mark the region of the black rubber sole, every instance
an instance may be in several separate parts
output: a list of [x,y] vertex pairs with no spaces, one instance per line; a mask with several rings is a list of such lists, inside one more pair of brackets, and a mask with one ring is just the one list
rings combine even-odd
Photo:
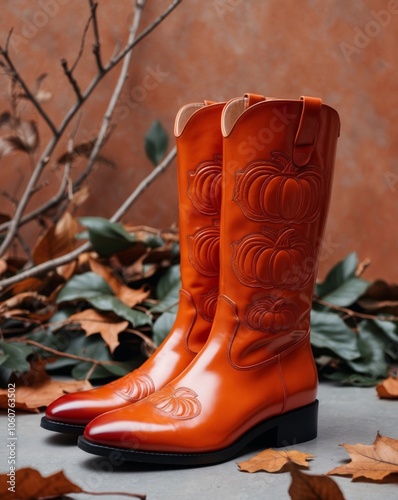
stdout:
[[44,429],[60,433],[71,434],[75,434],[79,435],[84,433],[85,425],[81,425],[64,423],[51,420],[44,416],[41,420],[40,425]]
[[311,404],[267,420],[257,425],[228,447],[215,451],[200,453],[181,453],[151,452],[112,447],[94,443],[80,436],[78,440],[78,447],[89,453],[106,457],[113,460],[117,458],[119,460],[139,463],[184,466],[209,465],[224,462],[232,459],[242,452],[248,445],[254,441],[258,444],[258,448],[290,446],[316,438],[317,434],[318,408],[318,400]]

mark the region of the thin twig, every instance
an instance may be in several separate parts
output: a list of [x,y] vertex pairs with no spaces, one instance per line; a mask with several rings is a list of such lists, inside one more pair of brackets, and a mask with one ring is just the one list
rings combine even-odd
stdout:
[[[132,51],[130,51],[123,60],[123,65],[113,93],[111,97],[106,111],[103,118],[100,129],[84,170],[74,184],[74,189],[78,189],[83,182],[87,177],[91,171],[96,161],[99,152],[109,133],[110,122],[121,93],[125,82],[128,76],[128,72],[132,55]],[[133,43],[141,20],[142,12],[142,8],[137,9],[131,26],[127,45]],[[93,4],[93,0],[90,0],[90,4]],[[93,26],[97,25],[94,21]]]
[[90,16],[86,23],[85,27],[84,27],[80,46],[78,54],[75,61],[72,65],[70,69],[71,73],[75,70],[83,54],[86,37],[90,24],[91,24],[92,16]]
[[54,135],[58,132],[53,122],[49,116],[45,111],[39,102],[33,94],[19,72],[17,71],[15,66],[12,60],[9,55],[8,48],[10,38],[12,34],[12,29],[8,35],[4,50],[0,45],[0,54],[5,60],[7,64],[6,71],[10,74],[12,78],[16,80],[21,86],[29,100],[34,106],[47,124],[51,130]]
[[[116,65],[125,57],[126,53],[131,50],[147,36],[182,2],[182,0],[174,0],[164,12],[154,21],[129,45],[127,44],[125,48],[116,56],[113,58],[105,68],[105,71],[107,71]],[[140,5],[141,9],[143,7]]]
[[75,78],[73,77],[72,72],[68,67],[67,61],[64,59],[61,60],[61,65],[67,78],[76,94],[78,101],[82,102],[83,98],[80,88]]
[[[131,50],[148,35],[175,9],[182,0],[174,0],[172,4],[138,37],[128,46],[114,59],[105,67],[103,72],[96,75],[86,89],[82,96],[82,101],[77,100],[75,104],[70,109],[57,129],[54,128],[53,136],[41,156],[26,186],[13,218],[8,227],[8,230],[0,246],[0,257],[8,249],[17,231],[24,211],[30,199],[32,191],[42,173],[45,166],[58,143],[60,138],[85,101],[87,100],[104,76],[124,58],[128,53]],[[37,101],[33,95],[29,92],[29,97],[33,102]],[[0,287],[5,285],[0,282]]]
[[338,306],[329,302],[328,302],[314,296],[314,301],[331,309],[344,313],[348,317],[367,319],[371,319],[372,320],[377,319],[383,321],[398,321],[398,316],[392,316],[374,315],[365,313],[357,312],[345,307]]
[[94,0],[89,0],[91,10],[92,14],[93,24],[94,39],[93,52],[95,56],[96,61],[99,73],[104,73],[104,67],[102,61],[100,40],[98,22],[97,15],[97,11],[98,3],[93,1]]
[[105,365],[114,365],[118,362],[102,360],[101,361],[92,358],[88,358],[81,356],[69,353],[63,351],[59,351],[53,348],[44,345],[40,343],[33,340],[21,337],[17,337],[13,338],[7,339],[7,342],[18,342],[34,346],[60,357],[64,357],[81,361]]
[[137,199],[154,181],[158,177],[167,169],[172,162],[176,156],[176,148],[174,147],[165,158],[148,176],[143,179],[132,193],[112,216],[110,219],[111,222],[115,222],[121,219],[124,214],[128,211],[131,206]]
[[[92,247],[90,242],[87,242],[72,251],[62,256],[42,263],[27,270],[21,272],[13,276],[0,281],[0,290],[6,287],[19,282],[27,278],[51,271],[57,267],[68,263],[74,260],[80,255],[85,252],[90,251]],[[126,212],[141,194],[165,171],[175,158],[176,154],[175,146],[166,157],[137,187],[110,219],[111,223],[119,220]]]

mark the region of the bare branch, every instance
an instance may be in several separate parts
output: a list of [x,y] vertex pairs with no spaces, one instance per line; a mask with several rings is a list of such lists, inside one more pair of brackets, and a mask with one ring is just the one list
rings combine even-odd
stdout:
[[[87,242],[76,249],[62,256],[45,262],[31,268],[11,277],[0,281],[0,290],[19,282],[27,278],[51,271],[57,267],[68,263],[76,259],[79,255],[92,249],[91,243]],[[146,177],[113,215],[110,219],[113,222],[118,221],[146,189],[168,168],[176,156],[176,148],[174,147],[161,163]]]
[[89,0],[91,10],[92,14],[93,24],[94,39],[95,39],[93,47],[93,51],[96,61],[99,73],[104,73],[104,67],[102,61],[100,40],[97,13],[98,2],[94,2],[93,0]]
[[[8,230],[3,241],[0,246],[0,257],[8,249],[17,232],[24,211],[30,199],[32,192],[48,161],[66,128],[106,74],[114,68],[131,50],[160,24],[177,6],[183,0],[174,0],[166,10],[146,29],[138,37],[125,47],[122,51],[116,58],[112,59],[102,72],[97,73],[82,95],[82,99],[77,101],[69,110],[65,116],[57,129],[51,122],[53,129],[53,135],[42,154],[31,176],[19,203],[13,218],[8,227]],[[27,94],[36,104],[40,106],[26,87]],[[143,5],[141,1],[140,7]],[[1,282],[0,286],[4,286]]]
[[67,76],[68,80],[76,94],[78,101],[82,102],[83,101],[83,97],[81,93],[80,88],[75,78],[73,77],[72,72],[68,67],[67,61],[65,59],[61,59],[61,65],[63,69],[66,76]]
[[24,91],[27,97],[37,110],[49,127],[54,135],[57,134],[57,130],[53,122],[49,116],[44,110],[39,102],[31,91],[19,72],[17,70],[11,58],[10,59],[8,48],[10,39],[12,34],[12,29],[8,35],[6,43],[5,48],[0,46],[0,54],[6,62],[5,69],[11,76],[14,79],[18,82]]
[[[108,71],[122,60],[129,51],[130,51],[147,36],[179,5],[183,0],[174,0],[165,11],[146,28],[131,44],[127,44],[125,48],[116,56],[113,58],[105,68],[106,71]],[[142,2],[137,1],[137,7],[142,8]]]
[[71,74],[75,70],[80,60],[84,50],[84,48],[87,32],[91,22],[92,18],[92,16],[90,16],[85,25],[82,36],[79,51],[75,61],[71,67],[70,70]]
[[[125,56],[120,74],[113,93],[110,99],[107,110],[104,115],[98,135],[85,168],[75,183],[74,187],[77,189],[87,177],[91,171],[94,165],[99,152],[106,139],[109,135],[110,128],[112,127],[111,120],[113,113],[118,101],[125,82],[128,76],[128,72],[132,55],[131,50]],[[136,8],[135,15],[131,26],[127,45],[130,45],[134,42],[139,25],[141,20],[143,4],[138,8]],[[90,0],[90,4],[93,2]]]
[[120,220],[127,211],[137,199],[154,181],[157,178],[167,169],[172,162],[176,156],[176,148],[174,147],[162,162],[144,179],[140,183],[132,193],[125,201],[120,207],[113,215],[110,219],[111,223]]

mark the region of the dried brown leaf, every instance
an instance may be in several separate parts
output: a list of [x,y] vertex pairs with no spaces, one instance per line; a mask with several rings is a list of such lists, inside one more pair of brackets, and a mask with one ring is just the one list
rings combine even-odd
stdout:
[[96,260],[91,258],[89,262],[91,270],[104,278],[118,298],[123,302],[130,307],[132,307],[143,302],[150,295],[150,290],[144,286],[138,289],[133,289],[127,286],[114,274],[110,268],[100,263]]
[[289,489],[289,493],[292,500],[344,500],[344,496],[336,483],[330,478],[326,476],[305,474],[300,469],[292,463],[289,465],[292,481]]
[[8,267],[6,260],[2,258],[0,258],[0,275],[4,274],[6,271]]
[[10,485],[8,482],[11,478],[5,473],[0,475],[0,498],[3,500],[37,500],[53,498],[56,499],[66,498],[65,495],[72,493],[83,493],[97,496],[102,495],[106,497],[121,495],[125,497],[136,498],[142,500],[146,500],[146,495],[133,493],[119,492],[91,492],[84,490],[67,478],[63,471],[59,471],[46,477],[42,476],[40,472],[32,468],[22,468],[15,471],[15,486],[14,491],[10,490]]
[[[55,381],[45,372],[45,364],[42,362],[36,362],[31,364],[31,370],[19,376],[16,382],[16,393],[15,408],[20,410],[38,413],[40,409],[46,407],[53,401],[64,394],[91,389],[92,387],[88,381]],[[0,408],[6,409],[8,406],[8,391],[5,389],[0,389]]]
[[81,327],[86,333],[87,336],[99,333],[108,346],[111,352],[113,352],[119,344],[118,335],[128,327],[128,321],[121,321],[117,318],[115,318],[108,314],[101,313],[94,309],[87,309],[83,311],[69,316],[69,321],[73,323],[77,322],[80,323]]
[[393,399],[398,399],[398,378],[389,377],[381,382],[376,386],[377,393],[380,398]]
[[23,468],[15,471],[15,491],[9,491],[10,485],[6,482],[10,479],[6,473],[0,475],[0,497],[3,500],[13,500],[17,498],[19,500],[31,500],[45,498],[53,498],[62,496],[71,493],[82,493],[84,490],[70,481],[65,475],[62,470],[47,477],[43,477],[37,469],[29,468]]
[[65,254],[73,250],[76,244],[75,237],[78,230],[78,223],[69,212],[66,212],[56,225],[51,226],[43,236],[39,240],[32,252],[33,258],[36,264],[43,263]]
[[25,292],[31,292],[40,290],[44,282],[40,279],[35,277],[30,277],[32,278],[27,278],[12,286],[12,290],[15,295]]
[[39,142],[39,136],[36,123],[32,120],[24,120],[17,118],[6,112],[0,115],[0,127],[7,127],[13,130],[11,134],[0,137],[0,158],[13,152],[14,151],[33,152],[37,149]]
[[354,445],[346,444],[342,445],[351,457],[351,461],[347,464],[335,468],[327,473],[329,475],[351,475],[353,480],[363,477],[369,479],[376,481],[380,481],[391,474],[398,474],[398,440],[384,436],[382,436],[378,433],[373,444],[369,445],[359,444]]
[[73,193],[72,199],[70,201],[70,209],[72,210],[82,205],[88,198],[90,193],[88,188],[89,187],[85,186]]
[[241,471],[253,473],[258,471],[275,472],[281,471],[290,461],[302,467],[308,467],[308,460],[312,459],[313,455],[295,450],[288,451],[268,449],[263,451],[246,461],[238,463],[239,469]]
[[50,305],[47,297],[38,293],[34,291],[29,291],[17,294],[0,303],[0,314],[4,314],[11,311],[15,309],[21,310],[34,311],[46,309]]

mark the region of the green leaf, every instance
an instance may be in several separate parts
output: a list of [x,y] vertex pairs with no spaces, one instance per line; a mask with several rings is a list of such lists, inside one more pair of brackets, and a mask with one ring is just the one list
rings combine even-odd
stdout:
[[89,302],[92,306],[100,310],[113,312],[118,316],[130,322],[134,327],[152,323],[150,316],[138,310],[130,308],[114,295],[110,287],[102,277],[93,272],[89,272],[82,274],[73,276],[66,284],[57,296],[57,303],[80,299],[84,299]]
[[[86,337],[83,331],[75,331],[71,332],[62,330],[53,335],[56,337],[56,342],[58,346],[58,350],[60,350],[64,353],[82,356],[88,344],[91,340],[91,337]],[[67,357],[60,357],[54,361],[47,363],[46,366],[47,370],[51,371],[74,366],[80,362],[75,359]]]
[[156,289],[156,293],[159,300],[157,304],[151,309],[151,312],[163,312],[167,310],[174,312],[177,310],[179,299],[179,292],[181,287],[180,268],[177,264],[168,268],[164,275],[160,278]]
[[358,349],[361,355],[361,358],[357,360],[348,360],[347,362],[351,369],[358,373],[364,374],[370,378],[383,378],[388,376],[388,366],[385,353],[386,342],[384,336],[380,334],[380,330],[377,325],[375,325],[373,321],[365,320],[360,323],[358,328],[357,341]]
[[148,157],[150,159],[154,166],[156,166],[160,163],[164,156],[167,150],[168,146],[168,134],[159,121],[154,121],[151,126],[145,138],[145,150]]
[[119,299],[117,297],[105,294],[100,294],[96,296],[87,299],[89,303],[97,309],[104,311],[110,311],[114,313],[118,316],[130,322],[133,327],[141,326],[146,324],[151,325],[152,323],[151,317],[143,312],[135,309],[130,308]]
[[387,321],[376,319],[375,318],[374,322],[386,335],[388,338],[394,342],[398,342],[398,322]]
[[88,300],[104,294],[109,295],[113,295],[113,291],[102,277],[93,272],[87,272],[82,274],[73,276],[65,285],[58,294],[56,301],[58,303],[66,301],[71,301],[79,299],[84,299]]
[[156,345],[159,346],[168,334],[173,326],[176,316],[176,314],[168,311],[163,313],[155,322],[153,328],[153,339]]
[[358,265],[358,258],[356,253],[350,253],[345,259],[332,268],[326,277],[323,283],[317,284],[315,292],[318,297],[325,301],[335,305],[345,307],[350,305],[356,301],[366,290],[371,283],[355,276],[355,272]]
[[121,224],[115,223],[101,217],[82,217],[78,219],[82,225],[88,229],[88,233],[89,239],[94,249],[100,256],[105,257],[109,256],[113,254],[131,247],[138,242],[134,234],[130,234],[125,230]]
[[357,345],[355,334],[337,314],[329,312],[322,312],[311,310],[311,344],[318,348],[328,349],[344,360],[354,360],[360,356]]
[[21,343],[12,343],[0,342],[0,352],[5,358],[2,364],[1,363],[2,367],[18,372],[24,372],[30,370],[30,365],[28,361],[27,362],[27,357],[33,353],[33,349],[31,346],[25,345]]

